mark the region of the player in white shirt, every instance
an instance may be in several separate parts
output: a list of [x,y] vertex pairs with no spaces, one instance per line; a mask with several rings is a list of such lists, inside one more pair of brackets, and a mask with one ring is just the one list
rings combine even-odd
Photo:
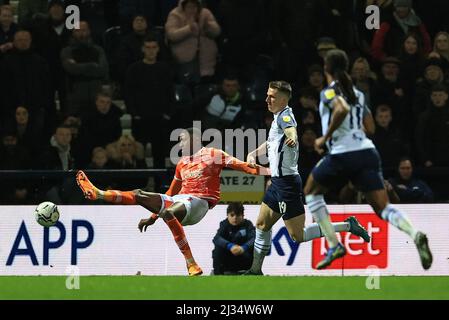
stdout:
[[[269,111],[273,113],[274,117],[267,142],[248,155],[247,163],[255,163],[255,157],[268,153],[271,175],[271,184],[264,197],[256,224],[256,237],[254,247],[254,256],[252,265],[245,275],[262,275],[262,266],[264,258],[268,253],[271,245],[271,230],[273,225],[282,217],[291,238],[298,243],[309,241],[324,236],[318,224],[311,224],[305,228],[305,212],[302,197],[302,182],[298,170],[298,162],[299,152],[296,121],[292,111],[288,104],[292,91],[290,84],[283,81],[270,82],[266,100]],[[350,217],[345,222],[333,224],[334,229],[338,232],[342,231],[349,232],[362,237],[367,243],[371,239],[366,231],[354,217]]]
[[363,127],[364,119],[372,116],[367,110],[364,94],[353,87],[352,81],[347,71],[349,63],[346,53],[340,50],[332,50],[327,53],[325,60],[325,70],[327,81],[329,85],[321,94],[320,114],[322,120],[323,136],[316,140],[315,145],[317,151],[324,153],[323,147],[327,147],[328,153],[314,168],[308,180],[304,191],[306,195],[306,202],[315,219],[319,224],[329,244],[329,249],[326,258],[317,265],[317,269],[323,269],[330,265],[332,261],[345,255],[345,249],[338,241],[333,227],[330,222],[329,216],[324,199],[324,195],[329,187],[335,186],[340,187],[350,181],[364,194],[368,202],[373,208],[377,215],[410,236],[414,241],[418,249],[423,269],[429,269],[432,263],[432,257],[425,234],[415,229],[405,214],[390,204],[384,185],[380,157],[372,141],[366,137]]

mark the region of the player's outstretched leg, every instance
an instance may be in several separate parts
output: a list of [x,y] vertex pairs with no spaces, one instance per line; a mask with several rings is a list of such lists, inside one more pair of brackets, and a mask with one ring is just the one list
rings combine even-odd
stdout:
[[387,221],[398,229],[409,235],[413,240],[418,250],[422,266],[427,271],[431,266],[433,261],[433,257],[428,244],[427,236],[423,233],[415,229],[406,214],[402,212],[389,203],[387,194],[385,190],[376,190],[366,194],[366,198],[376,212],[383,220]]
[[79,171],[76,176],[76,180],[78,185],[81,189],[86,199],[94,201],[95,200],[103,200],[107,202],[126,205],[136,205],[136,191],[124,191],[110,190],[104,191],[97,188],[91,183],[87,176],[83,171]]
[[338,242],[336,235],[335,229],[330,220],[329,214],[327,210],[323,195],[316,195],[310,194],[306,196],[306,202],[310,211],[319,225],[322,232],[326,238],[329,248],[326,258],[316,265],[316,269],[323,269],[330,265],[333,261],[344,256],[346,254],[346,250],[342,244]]

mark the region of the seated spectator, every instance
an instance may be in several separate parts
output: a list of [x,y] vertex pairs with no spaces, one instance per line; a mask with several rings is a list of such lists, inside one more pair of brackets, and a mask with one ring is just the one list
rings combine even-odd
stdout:
[[431,103],[429,107],[420,117],[416,132],[417,149],[420,157],[421,163],[427,167],[440,166],[449,166],[449,107],[448,100],[449,96],[447,87],[441,85],[437,85],[432,88],[430,96]]
[[376,128],[372,139],[381,157],[383,168],[389,168],[393,167],[398,163],[399,159],[409,153],[408,143],[403,138],[400,130],[392,125],[393,118],[391,108],[387,105],[379,105],[376,109],[375,116]]
[[371,71],[371,69],[367,59],[362,57],[355,59],[351,71],[351,75],[353,82],[357,89],[363,92],[365,96],[366,102],[369,107],[372,108],[372,97],[375,92],[375,89],[377,85],[377,77],[375,73]]
[[337,46],[334,39],[329,37],[322,37],[317,40],[317,43],[316,48],[318,56],[324,61],[325,56],[326,56],[328,51],[335,49],[337,49]]
[[[118,141],[107,146],[106,150],[107,150],[111,168],[120,170],[125,169],[146,169],[147,167],[143,157],[143,146],[139,143],[130,135],[123,135]],[[116,189],[121,190],[133,190],[136,188],[143,188],[147,182],[147,177],[140,175],[137,178],[132,176],[126,177],[117,182]]]
[[425,61],[423,51],[421,40],[416,34],[411,33],[407,35],[403,44],[400,57],[401,63],[401,77],[404,81],[405,88],[405,92],[410,96],[414,96],[415,90],[416,81],[421,75],[423,71]]
[[17,25],[13,21],[14,17],[13,16],[13,10],[11,6],[7,5],[1,5],[0,8],[0,59],[6,53],[13,49],[13,42],[14,36],[17,30]]
[[107,145],[106,149],[108,154],[108,158],[110,159],[113,166],[118,169],[140,169],[146,167],[144,160],[144,150],[143,145],[135,140],[132,136],[128,135],[122,135],[117,141]]
[[[26,170],[31,168],[31,155],[26,148],[23,147],[18,144],[18,136],[13,132],[6,131],[2,133],[0,148],[0,170]],[[11,205],[23,205],[30,204],[32,185],[31,181],[15,179],[10,179],[12,180],[2,178],[2,182],[0,186],[0,203]]]
[[318,135],[321,131],[321,125],[319,120],[319,96],[317,97],[315,88],[310,87],[305,88],[300,90],[299,104],[298,106],[292,105],[294,114],[296,119],[304,125],[311,124],[314,126],[313,129]]
[[325,79],[324,70],[322,66],[315,64],[309,67],[307,71],[308,71],[308,81],[307,85],[315,90],[317,97],[318,99],[319,97],[321,92],[324,88],[325,84]]
[[204,117],[203,118],[205,129],[210,128],[215,128],[221,130],[228,128],[236,128],[240,126],[242,110],[242,98],[239,81],[235,76],[229,75],[223,79],[220,92],[214,96],[206,108]]
[[209,78],[214,77],[218,51],[216,43],[214,39],[219,36],[221,29],[212,13],[207,9],[202,7],[200,0],[180,0],[178,7],[172,10],[169,15],[165,26],[166,34],[172,54],[177,64],[177,81],[181,83],[187,83],[192,84],[200,82],[201,78]]
[[[97,147],[93,149],[91,157],[91,162],[87,165],[87,169],[92,170],[108,170],[113,168],[111,162],[108,157],[107,150],[101,147]],[[98,187],[104,190],[112,190],[117,189],[117,186],[113,183],[111,178],[107,175],[99,175],[95,182]]]
[[433,58],[432,57],[441,59],[443,64],[443,65],[446,75],[449,70],[449,33],[444,31],[440,31],[442,32],[437,33],[434,40],[434,44],[433,51],[429,54],[429,58]]
[[300,128],[302,132],[300,136],[300,156],[298,160],[299,169],[302,177],[303,181],[306,181],[310,174],[312,170],[322,157],[315,151],[315,141],[318,137],[315,131],[313,126],[308,125]]
[[401,52],[401,48],[407,35],[408,34],[413,32],[419,37],[423,44],[423,48],[425,55],[431,52],[431,41],[430,36],[424,24],[421,20],[415,13],[412,7],[412,0],[394,0],[395,11],[394,11],[392,16],[385,21],[381,23],[379,31],[378,29],[374,36],[372,44],[372,56],[375,60],[380,62],[389,56],[398,57]]
[[372,97],[372,102],[374,106],[382,104],[387,104],[392,108],[393,118],[395,121],[395,125],[402,126],[406,120],[405,117],[411,113],[407,111],[407,103],[410,97],[405,93],[405,86],[400,76],[400,62],[397,58],[389,57],[382,62],[381,74],[378,80],[375,93]]
[[90,148],[91,148],[89,143],[92,137],[88,135],[82,124],[82,120],[79,116],[75,115],[67,115],[63,121],[63,125],[64,125],[70,128],[72,137],[71,142],[71,153],[73,157],[78,168],[83,168],[89,163],[90,159]]
[[417,121],[421,113],[425,111],[430,101],[429,99],[432,87],[438,84],[446,84],[442,62],[442,60],[438,58],[430,58],[426,60],[424,67],[424,77],[418,80],[416,84],[416,93],[413,102],[413,114],[415,121]]
[[67,76],[67,103],[69,113],[74,114],[83,113],[90,110],[89,109],[95,100],[95,95],[99,90],[108,77],[108,62],[104,50],[99,46],[93,43],[90,35],[91,33],[89,25],[86,21],[80,21],[80,29],[74,29],[69,46],[63,49],[61,54],[62,64]]
[[16,110],[15,115],[15,121],[9,126],[17,135],[18,145],[24,147],[31,152],[39,146],[42,141],[41,133],[36,130],[33,126],[33,124],[30,120],[30,116],[27,108],[23,106],[19,106]]
[[59,125],[56,129],[55,134],[51,137],[50,142],[46,149],[42,152],[40,160],[37,169],[54,170],[62,170],[66,171],[71,170],[76,168],[74,160],[71,153],[71,149],[72,135],[71,128],[65,125]]
[[110,94],[104,91],[100,91],[96,96],[95,109],[87,115],[83,121],[83,126],[89,138],[89,143],[91,148],[100,147],[104,147],[120,138],[122,131],[120,118],[122,117],[123,111],[113,104]]
[[413,176],[413,166],[412,162],[410,158],[402,158],[399,163],[398,170],[398,177],[390,180],[390,182],[400,199],[401,203],[405,204],[410,203],[431,203],[433,200],[433,192],[425,182]]
[[227,219],[222,221],[219,229],[213,240],[215,247],[212,253],[213,261],[213,275],[220,275],[238,274],[239,271],[246,270],[251,266],[252,262],[255,237],[255,228],[251,222],[244,218],[244,206],[240,203],[231,203],[227,209]]
[[49,128],[49,123],[45,124],[52,113],[51,109],[53,105],[51,94],[49,74],[49,67],[45,60],[32,50],[32,38],[30,32],[22,30],[17,32],[14,37],[14,48],[2,61],[0,68],[0,88],[9,94],[4,95],[4,110],[0,110],[7,117],[13,116],[17,106],[27,106],[33,125],[37,131],[50,135],[52,132],[45,132],[45,128]]

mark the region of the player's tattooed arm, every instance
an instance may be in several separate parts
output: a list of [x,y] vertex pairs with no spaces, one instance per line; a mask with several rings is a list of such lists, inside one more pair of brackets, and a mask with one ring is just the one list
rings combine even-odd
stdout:
[[298,142],[298,138],[297,131],[296,127],[287,127],[289,128],[284,129],[284,134],[286,135],[287,139],[285,140],[285,144],[290,147],[292,148],[296,147],[296,146]]

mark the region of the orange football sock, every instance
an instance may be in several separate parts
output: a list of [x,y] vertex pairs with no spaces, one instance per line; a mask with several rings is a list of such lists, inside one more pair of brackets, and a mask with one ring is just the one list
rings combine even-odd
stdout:
[[112,190],[107,190],[109,191],[99,192],[99,198],[104,200],[104,201],[113,203],[117,204],[128,205],[135,205],[136,203],[136,197],[134,192],[132,191],[127,191],[127,192]]
[[167,225],[170,229],[174,237],[174,239],[180,250],[184,256],[187,263],[188,264],[194,263],[195,262],[189,245],[185,235],[184,230],[182,226],[179,221],[175,218],[172,219],[168,221],[165,221]]

